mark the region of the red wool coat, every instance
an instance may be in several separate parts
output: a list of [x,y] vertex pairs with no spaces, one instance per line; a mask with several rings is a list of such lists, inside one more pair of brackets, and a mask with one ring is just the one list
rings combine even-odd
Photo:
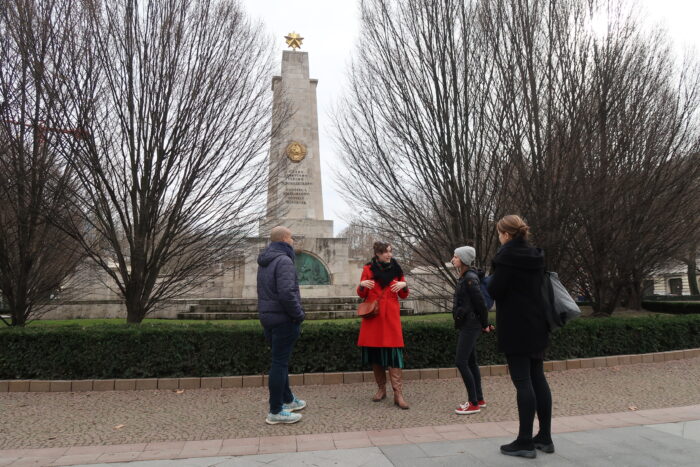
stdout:
[[[406,278],[401,277],[382,289],[377,282],[372,290],[358,286],[357,293],[359,297],[372,301],[381,296],[379,303],[379,314],[373,318],[362,319],[357,345],[369,347],[404,347],[400,316],[400,309],[399,298],[405,299],[410,294],[407,287],[396,293],[391,291],[390,287],[396,282],[404,282]],[[375,279],[369,265],[365,265],[361,277],[360,281]]]

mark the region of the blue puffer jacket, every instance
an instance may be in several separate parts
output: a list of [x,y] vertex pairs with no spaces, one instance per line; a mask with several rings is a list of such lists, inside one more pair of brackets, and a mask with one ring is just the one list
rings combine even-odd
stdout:
[[261,323],[264,327],[272,327],[285,322],[301,323],[305,317],[301,304],[300,293],[296,269],[294,264],[295,254],[292,246],[285,242],[272,242],[259,256],[257,261],[259,266],[257,277],[258,310]]

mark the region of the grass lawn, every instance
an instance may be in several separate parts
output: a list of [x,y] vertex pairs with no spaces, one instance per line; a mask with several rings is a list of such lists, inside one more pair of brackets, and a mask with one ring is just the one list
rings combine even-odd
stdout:
[[[260,327],[259,321],[255,319],[243,320],[189,320],[167,319],[144,319],[143,324],[152,325],[227,326]],[[34,327],[75,326],[86,327],[102,325],[125,325],[125,318],[119,319],[82,319],[60,320],[37,320],[32,322],[27,326]],[[452,323],[452,317],[450,313],[439,313],[430,315],[406,316],[401,318],[403,322],[412,322],[423,321]],[[621,317],[619,318],[649,316],[670,317],[675,315],[660,313],[619,308],[614,312],[613,317]],[[308,326],[320,325],[327,323],[343,323],[359,320],[356,318],[344,319],[308,320],[303,325]],[[591,318],[592,307],[582,307],[582,318]],[[491,311],[489,315],[489,321],[495,323],[495,312]]]
[[[666,317],[675,316],[675,315],[668,313],[653,312],[649,311],[641,310],[629,310],[625,308],[616,308],[612,316],[615,317],[633,317],[656,316],[662,316]],[[593,308],[589,306],[582,306],[581,309],[583,318],[592,318]]]
[[[189,320],[167,319],[145,319],[142,324],[155,325],[172,325],[231,326],[260,327],[260,322],[256,319],[242,320]],[[30,322],[28,327],[32,327],[79,326],[84,327],[106,325],[121,325],[125,324],[125,318],[119,319],[81,319],[59,320],[38,320]],[[451,314],[445,313],[415,316],[406,316],[401,318],[403,322],[414,321],[452,322]],[[326,323],[345,323],[351,321],[360,321],[356,318],[343,319],[309,320],[304,322],[304,326],[314,325],[318,325]],[[490,313],[491,319],[495,320],[495,313]]]

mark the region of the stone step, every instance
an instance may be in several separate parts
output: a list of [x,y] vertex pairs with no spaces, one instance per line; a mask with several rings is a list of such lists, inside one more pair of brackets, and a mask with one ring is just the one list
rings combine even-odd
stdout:
[[177,319],[206,320],[238,320],[257,319],[258,316],[257,312],[239,312],[235,313],[225,312],[183,312],[177,314]]
[[[200,305],[202,306],[215,305],[239,305],[243,306],[252,305],[257,305],[257,299],[253,298],[216,298],[212,299],[184,300],[194,306]],[[302,297],[302,304],[335,304],[339,303],[344,304],[355,303],[355,304],[360,302],[360,298],[356,296],[340,296],[336,297]]]
[[235,304],[235,305],[220,304],[214,305],[194,305],[190,307],[189,311],[196,313],[214,313],[221,312],[244,313],[250,312],[251,313],[257,313],[257,302],[256,304],[244,305]]
[[[237,313],[246,312],[257,312],[257,304],[253,305],[230,305],[220,304],[218,305],[195,305],[190,307],[190,311],[202,313],[221,312],[233,312]],[[302,306],[304,310],[309,312],[316,311],[352,311],[357,309],[358,304],[334,303],[336,304],[313,304],[302,302]]]
[[[258,313],[242,312],[235,313],[227,312],[188,312],[186,313],[178,313],[178,319],[211,320],[238,320],[257,319],[259,318]],[[306,320],[345,318],[352,318],[356,316],[356,311],[316,311],[314,312],[306,312]]]
[[[178,313],[177,318],[180,319],[206,320],[234,320],[259,319],[258,312],[227,312],[217,311],[197,312],[192,311],[188,312]],[[330,311],[331,310],[317,311],[309,311],[305,312],[306,320],[327,319],[350,318],[356,317],[356,310],[352,310]],[[400,313],[402,316],[413,315],[415,310],[408,308],[401,308]]]

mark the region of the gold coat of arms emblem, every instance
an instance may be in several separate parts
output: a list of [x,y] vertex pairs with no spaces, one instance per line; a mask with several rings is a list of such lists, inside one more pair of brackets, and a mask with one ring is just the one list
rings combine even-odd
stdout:
[[302,161],[305,157],[307,153],[306,147],[302,144],[298,142],[294,141],[287,146],[286,153],[287,157],[293,162],[298,162]]

